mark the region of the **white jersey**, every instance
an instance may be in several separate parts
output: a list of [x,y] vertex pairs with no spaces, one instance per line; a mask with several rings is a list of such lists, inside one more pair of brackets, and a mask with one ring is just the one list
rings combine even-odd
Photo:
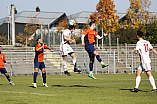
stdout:
[[139,40],[136,45],[136,50],[138,50],[141,56],[141,58],[142,64],[147,63],[151,63],[151,61],[149,57],[149,50],[153,48],[149,41],[143,40]]
[[72,35],[71,31],[68,29],[67,29],[63,31],[62,36],[62,44],[64,44],[68,41],[64,40],[64,35],[68,37],[70,39]]

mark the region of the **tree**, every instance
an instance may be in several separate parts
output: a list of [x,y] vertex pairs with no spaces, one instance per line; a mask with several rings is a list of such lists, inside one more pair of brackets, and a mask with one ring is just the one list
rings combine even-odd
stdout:
[[[29,23],[26,23],[24,30],[24,31],[28,33],[30,35],[26,35],[27,39],[31,37],[31,34],[32,36],[35,32],[36,34],[36,30],[41,28],[41,24],[40,24],[38,19],[34,17],[32,19],[31,17]],[[31,40],[27,42],[29,43],[27,44],[31,43],[32,40]]]
[[40,12],[40,9],[38,5],[36,8],[36,12]]
[[142,23],[144,26],[147,22],[147,21],[149,18],[150,13],[148,9],[149,9],[149,7],[151,4],[151,0],[129,0],[130,2],[130,6],[127,11],[127,22],[124,24],[130,24],[127,26],[131,26],[130,25],[134,27],[132,28],[137,28],[142,26]]
[[103,31],[110,32],[114,32],[119,25],[118,21],[118,17],[119,16],[115,15],[116,11],[114,8],[115,8],[114,1],[110,0],[100,0],[96,7],[96,12],[94,12],[91,16],[90,14],[90,18],[93,22],[93,20],[97,22],[99,24],[101,24],[101,27],[105,30]]
[[58,22],[60,23],[56,26],[59,32],[62,32],[60,31],[64,28],[65,29],[67,29],[69,25],[68,20],[68,18],[64,18],[61,22]]

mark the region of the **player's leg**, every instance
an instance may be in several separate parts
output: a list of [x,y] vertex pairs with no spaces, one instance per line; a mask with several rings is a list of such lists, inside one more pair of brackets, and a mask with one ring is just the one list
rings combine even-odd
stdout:
[[144,71],[144,68],[142,64],[140,64],[136,73],[136,84],[134,89],[130,90],[132,92],[138,92],[138,88],[141,81],[141,74],[143,69]]
[[47,83],[46,82],[46,72],[45,68],[42,68],[42,72],[43,82],[43,86],[48,87]]
[[153,88],[154,89],[150,92],[157,92],[157,87],[156,89],[155,81],[150,71],[147,71],[146,73]]
[[68,54],[72,57],[74,68],[74,72],[79,72],[80,73],[82,71],[77,68],[76,55],[74,52]]
[[67,53],[68,47],[68,45],[66,44],[62,44],[61,50],[62,50],[63,64],[63,66],[64,74],[70,76],[71,74],[67,71],[67,67],[66,60],[67,62],[67,57],[68,51]]
[[93,78],[91,79],[96,79],[93,74],[93,67],[94,59],[95,55],[91,52],[87,53],[89,54],[90,61],[89,66],[90,71],[88,77]]
[[150,63],[146,63],[145,65],[147,77],[148,77],[151,84],[153,88],[154,89],[150,92],[157,92],[156,85],[155,86],[155,81],[151,73],[151,67]]
[[36,81],[39,69],[40,68],[35,68],[34,71],[33,79],[33,83],[32,83],[34,87],[34,88],[38,88],[37,87]]
[[98,52],[98,51],[95,50],[94,53],[96,55],[96,59],[101,63],[102,67],[103,68],[108,66],[110,64],[105,64],[100,57],[100,56]]
[[4,74],[8,80],[11,85],[16,85],[13,83],[12,82],[9,75],[8,75],[6,71]]
[[67,64],[66,63],[67,59],[67,55],[61,57],[63,57],[63,64],[64,74],[68,76],[72,75],[67,71]]

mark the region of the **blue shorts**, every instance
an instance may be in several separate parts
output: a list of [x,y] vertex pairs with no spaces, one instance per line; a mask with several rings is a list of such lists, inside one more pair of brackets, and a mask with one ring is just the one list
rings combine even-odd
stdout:
[[39,68],[41,70],[45,68],[45,66],[44,62],[38,62],[38,60],[34,60],[34,68]]
[[89,45],[85,45],[85,50],[89,53],[94,53],[95,49],[96,50],[93,44],[87,44]]
[[6,69],[4,68],[0,68],[0,72],[3,74],[7,73]]

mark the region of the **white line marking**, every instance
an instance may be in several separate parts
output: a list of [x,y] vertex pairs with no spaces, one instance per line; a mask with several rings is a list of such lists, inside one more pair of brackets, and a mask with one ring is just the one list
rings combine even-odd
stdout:
[[38,95],[43,96],[54,96],[56,95],[46,94],[34,93],[22,92],[10,91],[0,91],[1,92],[13,93],[17,93],[28,94]]

